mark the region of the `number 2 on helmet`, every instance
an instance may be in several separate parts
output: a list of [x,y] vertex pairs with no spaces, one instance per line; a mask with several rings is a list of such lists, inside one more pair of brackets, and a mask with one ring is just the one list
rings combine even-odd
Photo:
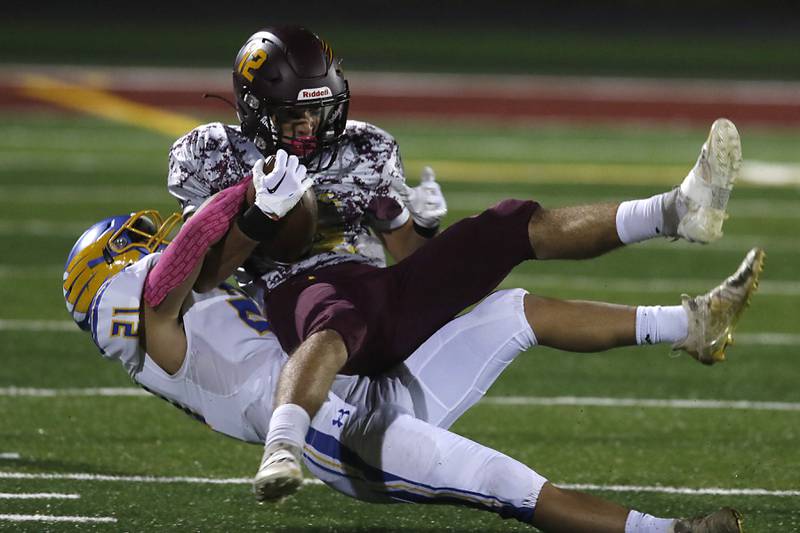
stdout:
[[248,55],[244,57],[249,59],[242,61],[239,66],[239,72],[247,79],[252,82],[254,78],[253,74],[250,70],[257,70],[263,64],[267,57],[267,53],[261,49],[255,49]]

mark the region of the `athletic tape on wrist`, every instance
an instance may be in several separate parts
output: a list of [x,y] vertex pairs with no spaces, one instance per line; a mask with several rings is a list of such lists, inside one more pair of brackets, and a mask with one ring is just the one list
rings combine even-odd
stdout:
[[433,237],[438,233],[440,225],[438,225],[428,228],[420,225],[416,222],[413,222],[413,227],[416,233],[421,236],[428,239]]
[[244,211],[237,220],[237,225],[244,235],[255,241],[268,241],[274,237],[279,227],[279,220],[273,220],[254,204]]

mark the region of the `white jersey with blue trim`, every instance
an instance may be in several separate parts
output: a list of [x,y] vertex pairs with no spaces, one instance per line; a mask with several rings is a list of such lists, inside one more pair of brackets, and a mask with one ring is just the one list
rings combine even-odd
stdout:
[[[515,356],[537,342],[524,314],[524,290],[496,292],[467,313],[445,325],[402,364],[382,377],[337,376],[327,399],[312,420],[304,448],[304,460],[311,473],[336,490],[366,501],[387,502],[447,503],[481,509],[529,523],[545,478],[517,461],[446,430],[460,415],[476,403]],[[268,427],[276,381],[287,358],[252,300],[232,289],[219,289],[195,295],[183,316],[188,348],[184,363],[177,373],[169,376],[142,351],[138,343],[140,297],[146,276],[160,255],[153,254],[117,274],[102,287],[91,306],[92,335],[106,358],[119,360],[142,387],[186,411],[219,432],[247,442],[263,443]]]
[[235,438],[251,442],[263,442],[272,408],[273,391],[281,369],[287,358],[254,301],[239,291],[224,286],[202,294],[192,293],[191,304],[184,307],[183,324],[187,339],[187,352],[181,368],[173,375],[169,375],[146,355],[139,342],[140,301],[145,278],[160,257],[160,253],[150,255],[122,271],[103,285],[91,305],[91,330],[93,338],[105,358],[120,361],[134,380],[148,391],[166,400],[202,421],[215,430]]

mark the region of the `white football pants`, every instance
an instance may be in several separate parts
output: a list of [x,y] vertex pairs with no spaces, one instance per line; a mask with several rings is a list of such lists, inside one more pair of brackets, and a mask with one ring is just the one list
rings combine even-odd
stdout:
[[546,479],[516,460],[451,432],[446,429],[480,399],[509,363],[520,353],[536,344],[535,337],[525,318],[523,304],[524,290],[496,291],[470,312],[452,321],[427,341],[394,373],[376,378],[340,375],[335,382],[328,400],[314,418],[306,439],[305,462],[314,475],[336,490],[362,500],[377,502],[447,503],[479,508],[527,522],[531,519],[539,493]]

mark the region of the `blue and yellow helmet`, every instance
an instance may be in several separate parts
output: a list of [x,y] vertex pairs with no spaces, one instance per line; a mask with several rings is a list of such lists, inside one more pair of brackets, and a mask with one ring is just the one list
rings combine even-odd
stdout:
[[173,229],[180,220],[180,214],[174,213],[164,221],[157,210],[144,210],[127,215],[120,215],[107,218],[93,225],[84,232],[72,248],[68,256],[63,277],[63,292],[67,309],[81,329],[89,330],[89,321],[88,312],[91,302],[103,283],[129,265],[154,252],[162,250],[169,242],[168,238]]

